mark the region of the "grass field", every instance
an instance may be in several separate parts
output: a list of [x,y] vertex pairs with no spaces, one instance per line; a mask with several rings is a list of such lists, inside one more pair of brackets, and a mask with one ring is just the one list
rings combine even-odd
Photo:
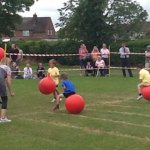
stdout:
[[84,77],[78,76],[76,72],[70,72],[71,76],[70,75],[71,80],[75,83],[78,93],[83,96],[86,102],[86,107],[82,113],[78,115],[72,115],[67,113],[64,106],[64,100],[61,104],[60,111],[54,113],[52,110],[53,104],[51,103],[52,95],[46,96],[40,93],[37,88],[38,80],[13,80],[13,86],[15,93],[15,98],[9,98],[9,104],[8,115],[12,122],[10,123],[0,124],[0,150],[150,150],[150,102],[142,100],[137,102],[136,98],[137,94],[136,87],[138,80],[137,76],[133,78],[123,78],[120,71],[115,71],[110,78],[108,77],[103,78],[99,77]]

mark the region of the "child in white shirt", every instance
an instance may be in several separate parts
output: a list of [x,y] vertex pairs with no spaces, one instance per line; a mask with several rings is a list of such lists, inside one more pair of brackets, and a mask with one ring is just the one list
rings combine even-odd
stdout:
[[24,79],[31,79],[33,76],[33,72],[31,66],[30,68],[30,64],[26,64],[26,67],[24,69],[24,77],[23,75]]
[[98,56],[97,61],[96,59],[95,65],[97,68],[97,77],[99,74],[99,72],[101,76],[105,76],[105,64],[104,60],[100,57],[102,56]]
[[85,74],[87,77],[90,73],[93,77],[94,74],[94,70],[92,62],[88,61],[86,67]]

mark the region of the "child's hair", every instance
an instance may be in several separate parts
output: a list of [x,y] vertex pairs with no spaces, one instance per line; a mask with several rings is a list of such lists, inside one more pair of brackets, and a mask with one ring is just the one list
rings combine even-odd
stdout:
[[147,48],[147,50],[150,50],[150,45],[148,45]]
[[49,63],[51,63],[55,65],[57,64],[56,60],[55,59],[51,59],[50,61],[49,59]]
[[142,64],[138,64],[137,67],[138,68],[142,69],[143,67],[144,69],[144,65]]
[[59,78],[64,80],[68,79],[68,74],[67,73],[63,73],[59,76],[61,77]]

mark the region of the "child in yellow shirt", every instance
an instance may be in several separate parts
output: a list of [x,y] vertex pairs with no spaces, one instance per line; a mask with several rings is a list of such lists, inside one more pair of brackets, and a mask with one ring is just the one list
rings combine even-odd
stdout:
[[55,102],[57,97],[58,94],[59,96],[59,93],[57,88],[59,83],[59,70],[56,66],[56,61],[53,59],[52,58],[49,62],[49,66],[50,68],[48,70],[48,76],[50,76],[55,83],[56,85],[56,90],[53,92],[54,98],[51,102]]
[[138,95],[137,100],[139,100],[143,97],[141,92],[141,88],[145,86],[150,86],[150,75],[149,71],[144,68],[144,65],[140,64],[138,66],[139,71],[140,69],[139,74],[139,82],[138,87],[139,97]]

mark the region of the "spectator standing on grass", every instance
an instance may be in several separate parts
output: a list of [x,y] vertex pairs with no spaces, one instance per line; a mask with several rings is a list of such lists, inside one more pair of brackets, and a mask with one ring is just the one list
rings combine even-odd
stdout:
[[150,45],[148,46],[147,47],[147,48],[145,52],[145,68],[149,70],[150,68]]
[[119,50],[121,64],[123,76],[126,77],[126,72],[125,68],[126,66],[130,77],[134,77],[133,76],[132,72],[130,68],[131,67],[130,60],[130,51],[128,47],[127,48],[125,43],[122,43],[122,46]]
[[105,63],[105,74],[108,75],[109,75],[109,64],[110,66],[109,61],[109,57],[110,53],[109,49],[107,49],[106,45],[104,42],[100,51],[101,55],[101,56]]
[[18,55],[19,51],[16,46],[16,44],[12,44],[11,46],[10,55],[9,55],[12,63],[13,62],[17,62],[18,58]]
[[23,50],[21,49],[16,45],[16,48],[19,50],[18,55],[17,61],[16,59],[18,66],[23,60]]
[[31,68],[29,63],[27,63],[25,68],[24,69],[24,76],[23,74],[24,79],[32,79],[33,77],[33,73],[32,68]]
[[80,64],[81,74],[79,75],[83,75],[83,73],[82,69],[85,69],[86,67],[86,57],[88,53],[88,51],[85,45],[85,44],[82,43],[80,46],[79,51],[79,58]]
[[11,120],[7,118],[6,114],[7,110],[7,104],[8,100],[7,91],[6,89],[7,87],[11,96],[14,96],[14,93],[11,87],[11,70],[7,65],[3,65],[4,62],[3,61],[4,59],[0,61],[0,90],[1,102],[0,102],[2,106],[1,105],[0,119],[0,123],[11,122]]

